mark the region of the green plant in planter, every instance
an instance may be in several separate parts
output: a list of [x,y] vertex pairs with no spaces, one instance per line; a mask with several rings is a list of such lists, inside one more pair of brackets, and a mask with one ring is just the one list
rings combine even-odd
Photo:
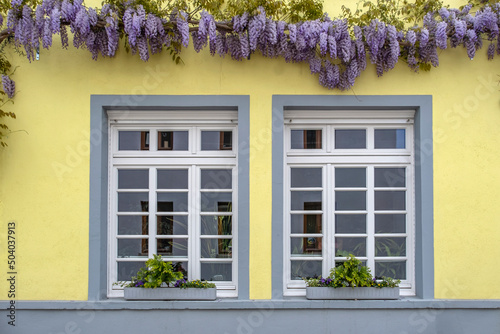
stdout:
[[153,258],[146,261],[146,267],[141,268],[138,272],[136,276],[132,277],[132,281],[126,286],[131,287],[158,288],[164,283],[168,286],[172,283],[183,278],[183,273],[179,271],[180,272],[174,272],[173,267],[171,262],[163,262],[161,255],[153,255]]

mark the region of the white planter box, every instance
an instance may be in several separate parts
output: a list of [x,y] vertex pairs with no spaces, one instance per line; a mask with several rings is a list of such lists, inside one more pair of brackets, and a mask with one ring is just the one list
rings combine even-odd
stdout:
[[171,287],[169,288],[144,288],[126,287],[124,290],[124,298],[127,300],[216,300],[216,288],[193,288],[183,289]]
[[309,299],[365,299],[365,300],[372,299],[399,299],[399,287],[391,288],[359,287],[354,288],[350,287],[335,288],[329,287],[306,287],[306,298]]

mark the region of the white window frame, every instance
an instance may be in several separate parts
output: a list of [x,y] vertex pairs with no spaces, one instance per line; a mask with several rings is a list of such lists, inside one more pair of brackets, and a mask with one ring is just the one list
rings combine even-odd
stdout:
[[[238,142],[237,111],[214,111],[142,111],[108,110],[109,141],[108,148],[109,155],[108,228],[108,270],[107,275],[108,297],[123,297],[123,288],[112,283],[117,282],[117,262],[138,261],[143,259],[135,258],[117,258],[117,239],[138,238],[137,234],[129,237],[118,236],[117,215],[118,169],[149,169],[149,189],[139,191],[149,193],[149,203],[156,203],[157,192],[163,192],[156,189],[156,169],[175,169],[182,168],[188,169],[188,190],[178,190],[188,192],[188,212],[179,214],[189,216],[187,237],[188,241],[188,258],[163,258],[167,261],[179,262],[188,260],[188,271],[189,279],[199,279],[201,275],[201,263],[232,262],[232,281],[215,281],[218,297],[237,297],[238,267],[237,255],[238,251],[238,207],[237,203],[238,185],[238,169],[237,162]],[[232,216],[232,236],[209,236],[201,235],[200,226],[200,216],[211,213],[201,212],[200,204],[201,196],[200,182],[202,169],[232,169],[232,212],[228,214]],[[118,151],[118,131],[129,131],[150,131],[149,151]],[[200,258],[200,240],[209,238],[232,239],[232,258]],[[224,131],[232,131],[232,150],[201,151],[201,131]],[[165,150],[157,150],[157,132],[166,131],[188,131],[189,144],[187,151]],[[156,253],[156,205],[149,204],[149,217],[148,252],[149,259]],[[139,212],[131,215],[140,215]]]
[[[294,110],[285,110],[284,119],[284,199],[283,233],[284,237],[283,292],[285,296],[305,296],[305,282],[291,279],[291,232],[290,228],[291,202],[290,172],[292,167],[322,167],[322,188],[316,190],[322,190],[322,210],[317,212],[322,214],[322,234],[323,240],[322,255],[310,257],[303,256],[299,259],[322,260],[322,275],[327,276],[335,261],[344,259],[334,255],[334,224],[335,210],[328,210],[334,207],[334,199],[335,187],[326,185],[333,183],[334,167],[367,167],[366,193],[367,197],[367,234],[342,234],[343,237],[367,237],[367,255],[359,259],[367,261],[367,265],[373,269],[375,260],[374,249],[375,234],[374,229],[374,176],[373,172],[375,167],[406,167],[406,188],[399,188],[406,191],[406,247],[406,279],[400,283],[401,296],[415,296],[415,199],[414,126],[414,110],[381,110],[376,112],[359,110],[337,110],[333,111],[311,110]],[[366,135],[367,149],[334,149],[334,132],[335,128],[367,129]],[[374,128],[405,129],[405,149],[374,149]],[[322,130],[322,147],[318,149],[291,149],[291,129]],[[404,236],[399,234],[376,234],[381,237]]]

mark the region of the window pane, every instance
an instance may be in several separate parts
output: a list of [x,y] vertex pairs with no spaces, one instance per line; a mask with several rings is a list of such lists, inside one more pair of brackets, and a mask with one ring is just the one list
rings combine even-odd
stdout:
[[366,238],[350,237],[335,237],[335,256],[342,257],[346,257],[352,254],[357,257],[362,256],[366,256]]
[[405,202],[406,198],[405,197],[405,191],[375,191],[375,210],[405,210],[406,205]]
[[337,129],[335,132],[335,149],[362,149],[366,148],[366,130],[362,129],[356,130],[346,130]]
[[182,261],[184,262],[172,262],[173,271],[176,272],[182,272],[185,279],[188,279],[188,272],[187,270],[188,266],[188,262],[186,261]]
[[232,235],[232,216],[215,216],[209,215],[211,216],[201,216],[201,235]]
[[406,256],[406,237],[376,237],[375,240],[375,256],[387,256],[391,257],[396,256]]
[[224,263],[218,262],[216,263],[201,263],[201,280],[214,281],[232,281],[232,263]]
[[335,168],[335,187],[366,187],[366,168]]
[[148,216],[118,216],[118,235],[148,235],[149,233]]
[[389,149],[393,148],[400,149],[405,149],[405,129],[375,129],[375,149]]
[[376,261],[375,266],[375,277],[391,277],[395,279],[406,280],[406,261],[387,262],[381,261]]
[[292,256],[306,255],[309,256],[320,256],[322,253],[322,237],[291,237],[291,252]]
[[366,191],[335,191],[335,210],[366,210]]
[[322,149],[322,130],[291,130],[291,149]]
[[305,215],[299,214],[292,214],[291,217],[291,233],[304,233],[317,234],[322,233],[322,214],[309,214]]
[[291,168],[291,187],[295,188],[302,187],[322,187],[322,168]]
[[366,214],[356,214],[352,215],[348,214],[335,214],[335,233],[366,233]]
[[157,185],[158,189],[188,189],[188,169],[170,169],[166,170],[157,170]]
[[184,192],[172,192],[168,193],[157,193],[157,211],[162,212],[186,212],[188,209],[188,193]]
[[118,195],[118,211],[121,212],[142,212],[140,211],[147,212],[148,210],[148,204],[149,194],[146,192],[127,193],[121,192]]
[[322,191],[291,191],[291,210],[321,210],[322,206]]
[[187,235],[188,231],[188,216],[182,216],[176,215],[178,216],[159,215],[157,218],[157,235]]
[[183,238],[176,238],[172,239],[157,239],[157,254],[167,257],[183,257],[188,255],[187,246],[188,248],[188,240]]
[[158,150],[176,150],[187,151],[189,143],[188,131],[159,131],[158,134]]
[[406,214],[375,214],[375,233],[406,233]]
[[291,261],[291,280],[302,280],[302,278],[316,278],[322,275],[322,260],[311,260],[313,261],[306,260],[298,260],[294,261]]
[[137,257],[148,257],[148,239],[118,239],[118,258]]
[[406,181],[405,183],[406,177],[406,168],[375,168],[375,187],[405,187]]
[[149,170],[118,170],[118,189],[149,189]]
[[232,258],[232,239],[201,239],[201,258]]
[[201,211],[206,212],[232,212],[232,192],[201,192]]
[[201,172],[201,189],[232,189],[232,169],[202,169]]
[[143,261],[141,262],[118,262],[117,265],[118,269],[117,278],[118,281],[130,281],[133,276],[136,276],[140,268],[145,267],[145,262]]
[[232,131],[201,131],[201,150],[205,151],[206,150],[232,150]]
[[119,139],[119,150],[149,150],[149,131],[119,131],[118,135]]

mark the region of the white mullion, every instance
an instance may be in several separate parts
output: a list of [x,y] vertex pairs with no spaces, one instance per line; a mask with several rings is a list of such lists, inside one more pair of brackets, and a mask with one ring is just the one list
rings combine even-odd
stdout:
[[367,263],[368,267],[372,269],[372,273],[375,273],[375,263],[374,259],[375,255],[375,216],[374,212],[375,208],[374,201],[375,203],[374,182],[374,165],[366,166],[366,172],[367,176],[366,180],[367,190],[367,207],[366,226],[367,230],[366,249]]
[[[237,192],[238,186],[238,182],[237,176],[238,170],[236,166],[233,166],[231,170],[232,182],[232,211],[233,215],[231,219],[231,256],[232,278],[233,283],[238,281],[238,272],[237,268],[238,258],[238,245],[239,247],[238,238],[234,238],[238,235],[238,204],[238,196]],[[233,131],[233,135],[237,138],[237,134]],[[238,141],[233,139],[233,150],[234,148],[234,142]]]
[[[107,250],[108,260],[111,265],[107,268],[109,280],[108,283],[108,295],[113,290],[113,286],[112,282],[118,281],[118,269],[117,248],[118,242],[116,237],[118,233],[117,214],[118,209],[117,202],[117,178],[118,172],[117,168],[112,165],[112,159],[110,159],[109,163],[111,167],[108,173],[108,178],[110,181],[110,187],[108,191],[108,203],[109,207],[108,216],[109,225],[108,226],[108,235],[115,236],[109,241],[109,245]],[[113,134],[117,131],[111,131],[111,138],[114,138]],[[110,139],[110,143],[114,140]]]
[[189,270],[188,275],[190,280],[200,278],[201,272],[200,257],[201,259],[200,248],[200,240],[198,237],[200,234],[200,216],[199,214],[201,210],[201,194],[199,190],[199,173],[200,175],[199,166],[191,165],[189,169],[189,189],[190,191],[188,209],[189,213],[188,220],[188,231],[188,266]]
[[331,164],[323,165],[323,181],[324,205],[322,206],[323,212],[322,230],[323,232],[323,278],[329,275],[330,268],[334,266],[335,251],[334,247],[335,219],[335,213],[333,188],[334,180],[334,169]]
[[366,130],[366,149],[369,150],[374,150],[375,145],[374,144],[374,128],[373,126],[369,126],[365,128]]
[[[284,211],[283,223],[283,234],[284,238],[283,243],[284,260],[283,267],[283,282],[285,282],[283,288],[285,294],[286,292],[287,286],[291,281],[290,275],[291,271],[291,256],[290,252],[291,244],[291,237],[290,239],[291,230],[290,226],[291,222],[291,211],[290,207],[291,189],[290,174],[291,176],[291,167],[287,163],[286,155],[286,151],[290,149],[290,147],[284,149],[285,153],[284,176],[283,184],[284,192],[283,200]],[[290,146],[290,137],[291,129],[287,128],[284,135],[289,139],[284,142]]]
[[[152,258],[154,253],[155,255],[157,248],[156,245],[156,225],[157,219],[156,215],[157,211],[157,192],[156,181],[157,169],[152,166],[149,170],[149,202],[148,209],[149,207],[148,220],[148,258]],[[151,147],[151,137],[150,139],[150,149]]]

